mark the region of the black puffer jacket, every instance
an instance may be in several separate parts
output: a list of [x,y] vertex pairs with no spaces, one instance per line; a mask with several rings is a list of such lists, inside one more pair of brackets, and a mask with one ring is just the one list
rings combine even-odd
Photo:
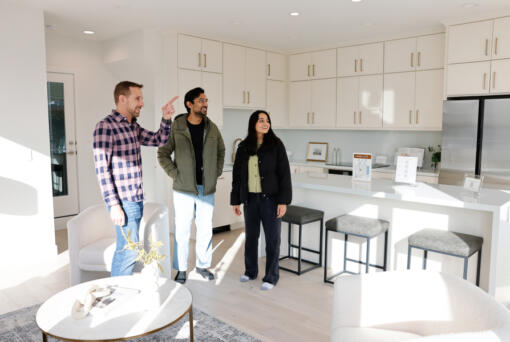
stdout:
[[[261,185],[262,193],[274,198],[278,204],[290,204],[292,199],[292,190],[290,168],[284,144],[280,140],[276,145],[269,147],[262,145],[257,152],[259,163],[259,172],[261,180]],[[245,140],[239,144],[237,151],[233,171],[233,176],[231,198],[231,205],[238,205],[242,203],[246,203],[248,198],[248,161],[250,156],[247,149]]]

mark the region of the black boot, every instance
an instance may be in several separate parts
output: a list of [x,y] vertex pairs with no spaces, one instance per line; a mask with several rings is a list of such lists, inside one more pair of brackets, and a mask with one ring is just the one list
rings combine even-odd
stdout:
[[186,281],[186,271],[178,271],[175,278],[175,281],[179,283],[184,284]]

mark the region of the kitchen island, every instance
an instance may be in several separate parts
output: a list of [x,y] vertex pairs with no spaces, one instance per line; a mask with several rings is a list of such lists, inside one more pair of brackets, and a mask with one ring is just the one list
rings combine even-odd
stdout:
[[[481,236],[484,240],[482,252],[481,278],[480,287],[504,303],[510,303],[510,256],[510,226],[509,222],[510,192],[491,189],[484,189],[476,195],[458,186],[444,185],[433,185],[421,183],[414,185],[399,184],[386,179],[374,179],[370,182],[353,182],[350,176],[314,173],[292,174],[293,192],[293,204],[325,211],[325,221],[340,214],[348,214],[388,220],[390,224],[388,262],[389,270],[401,270],[407,268],[407,240],[408,236],[424,228],[432,228],[459,232]],[[429,252],[427,269],[437,270],[462,276],[463,264],[462,259]],[[329,234],[329,256],[328,263],[334,273],[343,267],[343,235],[337,233]],[[359,240],[349,238],[348,256],[352,258],[364,258],[366,246]],[[370,262],[382,264],[384,238],[378,238],[376,243],[371,242]],[[315,248],[318,244],[318,231],[311,226],[303,230],[303,245],[309,248]],[[423,252],[413,250],[411,268],[417,269],[422,267]],[[476,271],[476,254],[469,259],[468,280],[474,282]],[[282,227],[282,252],[287,251],[286,238],[286,223]],[[350,271],[358,271],[359,265],[350,262]],[[313,255],[304,253],[304,257],[315,260]]]

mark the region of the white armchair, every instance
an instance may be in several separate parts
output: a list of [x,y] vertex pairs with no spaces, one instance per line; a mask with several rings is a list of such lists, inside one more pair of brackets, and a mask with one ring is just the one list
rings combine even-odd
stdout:
[[482,290],[469,282],[455,276],[428,271],[394,271],[339,277],[335,283],[332,321],[331,326],[331,341],[368,342],[398,341],[435,342],[443,341],[482,342],[495,342],[510,341],[510,312],[501,304]]
[[[105,205],[96,205],[86,209],[67,223],[68,237],[68,246],[70,262],[70,280],[72,285],[106,276],[111,270],[111,265],[115,249],[115,229]],[[154,203],[145,203],[143,215],[140,226],[139,235],[141,241],[146,240],[151,233],[153,239],[161,241],[163,245],[159,252],[167,256],[162,263],[164,273],[160,275],[170,278],[170,238],[168,212],[168,208],[162,204]]]

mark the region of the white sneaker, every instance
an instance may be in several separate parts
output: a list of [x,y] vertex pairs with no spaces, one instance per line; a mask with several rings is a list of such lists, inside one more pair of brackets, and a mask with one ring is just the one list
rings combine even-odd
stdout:
[[261,290],[263,291],[267,291],[272,289],[275,286],[272,284],[267,282],[263,282],[262,287],[261,285]]
[[251,279],[246,275],[242,275],[240,278],[240,282],[247,282]]

